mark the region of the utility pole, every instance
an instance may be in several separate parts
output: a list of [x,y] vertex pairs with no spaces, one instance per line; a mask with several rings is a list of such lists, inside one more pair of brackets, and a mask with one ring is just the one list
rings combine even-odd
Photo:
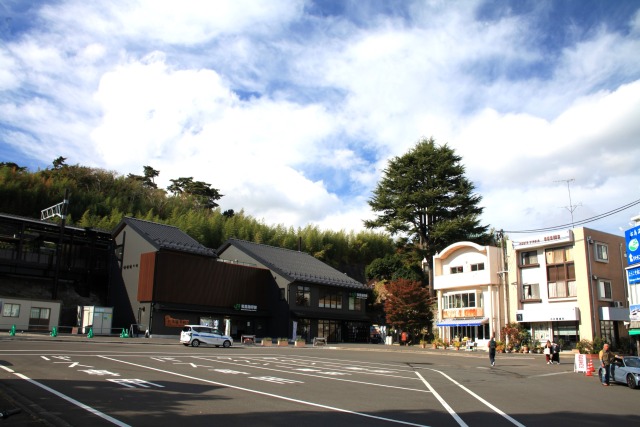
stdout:
[[570,182],[574,181],[576,180],[572,178],[570,179],[553,181],[556,182],[566,182],[569,196],[569,206],[567,206],[563,207],[570,211],[571,217],[571,227],[573,230],[574,226],[574,220],[573,213],[578,206],[581,206],[581,203],[577,205],[573,205],[572,202],[570,188]]

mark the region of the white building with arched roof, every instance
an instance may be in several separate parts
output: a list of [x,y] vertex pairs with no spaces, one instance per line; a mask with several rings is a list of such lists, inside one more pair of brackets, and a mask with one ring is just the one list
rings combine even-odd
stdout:
[[505,325],[509,317],[505,310],[508,296],[501,277],[505,274],[502,268],[503,263],[500,249],[493,246],[483,246],[470,242],[456,242],[434,256],[434,289],[437,295],[438,307],[436,323],[441,338],[446,341],[461,340],[465,337],[484,348],[493,332],[498,340],[501,327]]

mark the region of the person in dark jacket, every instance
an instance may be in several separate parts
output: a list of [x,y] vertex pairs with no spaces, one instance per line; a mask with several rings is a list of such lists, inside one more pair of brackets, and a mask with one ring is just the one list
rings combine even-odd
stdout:
[[495,334],[492,334],[490,341],[488,342],[489,354],[490,363],[492,367],[495,366],[495,362],[496,348]]
[[557,343],[553,342],[552,344],[551,351],[552,355],[551,362],[553,364],[560,364],[559,358],[560,354],[560,347]]

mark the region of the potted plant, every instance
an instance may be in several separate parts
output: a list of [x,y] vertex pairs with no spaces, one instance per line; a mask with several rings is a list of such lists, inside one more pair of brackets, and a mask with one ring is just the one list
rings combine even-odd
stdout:
[[297,347],[304,347],[306,346],[306,342],[305,340],[301,338],[297,338],[294,343],[294,346]]
[[262,346],[272,346],[272,338],[270,337],[265,337],[261,339]]
[[505,346],[503,342],[501,341],[496,341],[496,352],[500,353],[504,353],[505,351]]
[[456,351],[459,351],[460,350],[461,342],[457,340],[453,342],[454,346],[454,347]]
[[280,346],[288,346],[289,344],[288,339],[286,338],[278,338],[277,341],[277,345]]
[[423,339],[421,339],[419,343],[421,348],[426,348],[427,341]]

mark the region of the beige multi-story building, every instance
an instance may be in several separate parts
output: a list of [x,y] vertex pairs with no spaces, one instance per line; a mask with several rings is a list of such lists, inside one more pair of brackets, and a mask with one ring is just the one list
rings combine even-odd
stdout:
[[533,340],[541,342],[563,340],[566,346],[573,346],[582,339],[591,341],[598,337],[616,345],[622,337],[628,337],[627,325],[629,314],[624,269],[624,237],[585,228],[576,228],[532,237],[507,240],[506,253],[509,287],[509,306],[506,310],[512,314],[511,319],[524,325],[530,332]]
[[481,246],[471,242],[458,242],[449,246],[434,256],[434,289],[437,296],[438,306],[436,324],[440,337],[447,341],[468,339],[479,347],[485,347],[492,333],[498,337],[499,331],[509,316],[505,310],[507,306],[507,297],[503,283],[504,272],[502,268],[503,262],[500,249],[492,246]]

